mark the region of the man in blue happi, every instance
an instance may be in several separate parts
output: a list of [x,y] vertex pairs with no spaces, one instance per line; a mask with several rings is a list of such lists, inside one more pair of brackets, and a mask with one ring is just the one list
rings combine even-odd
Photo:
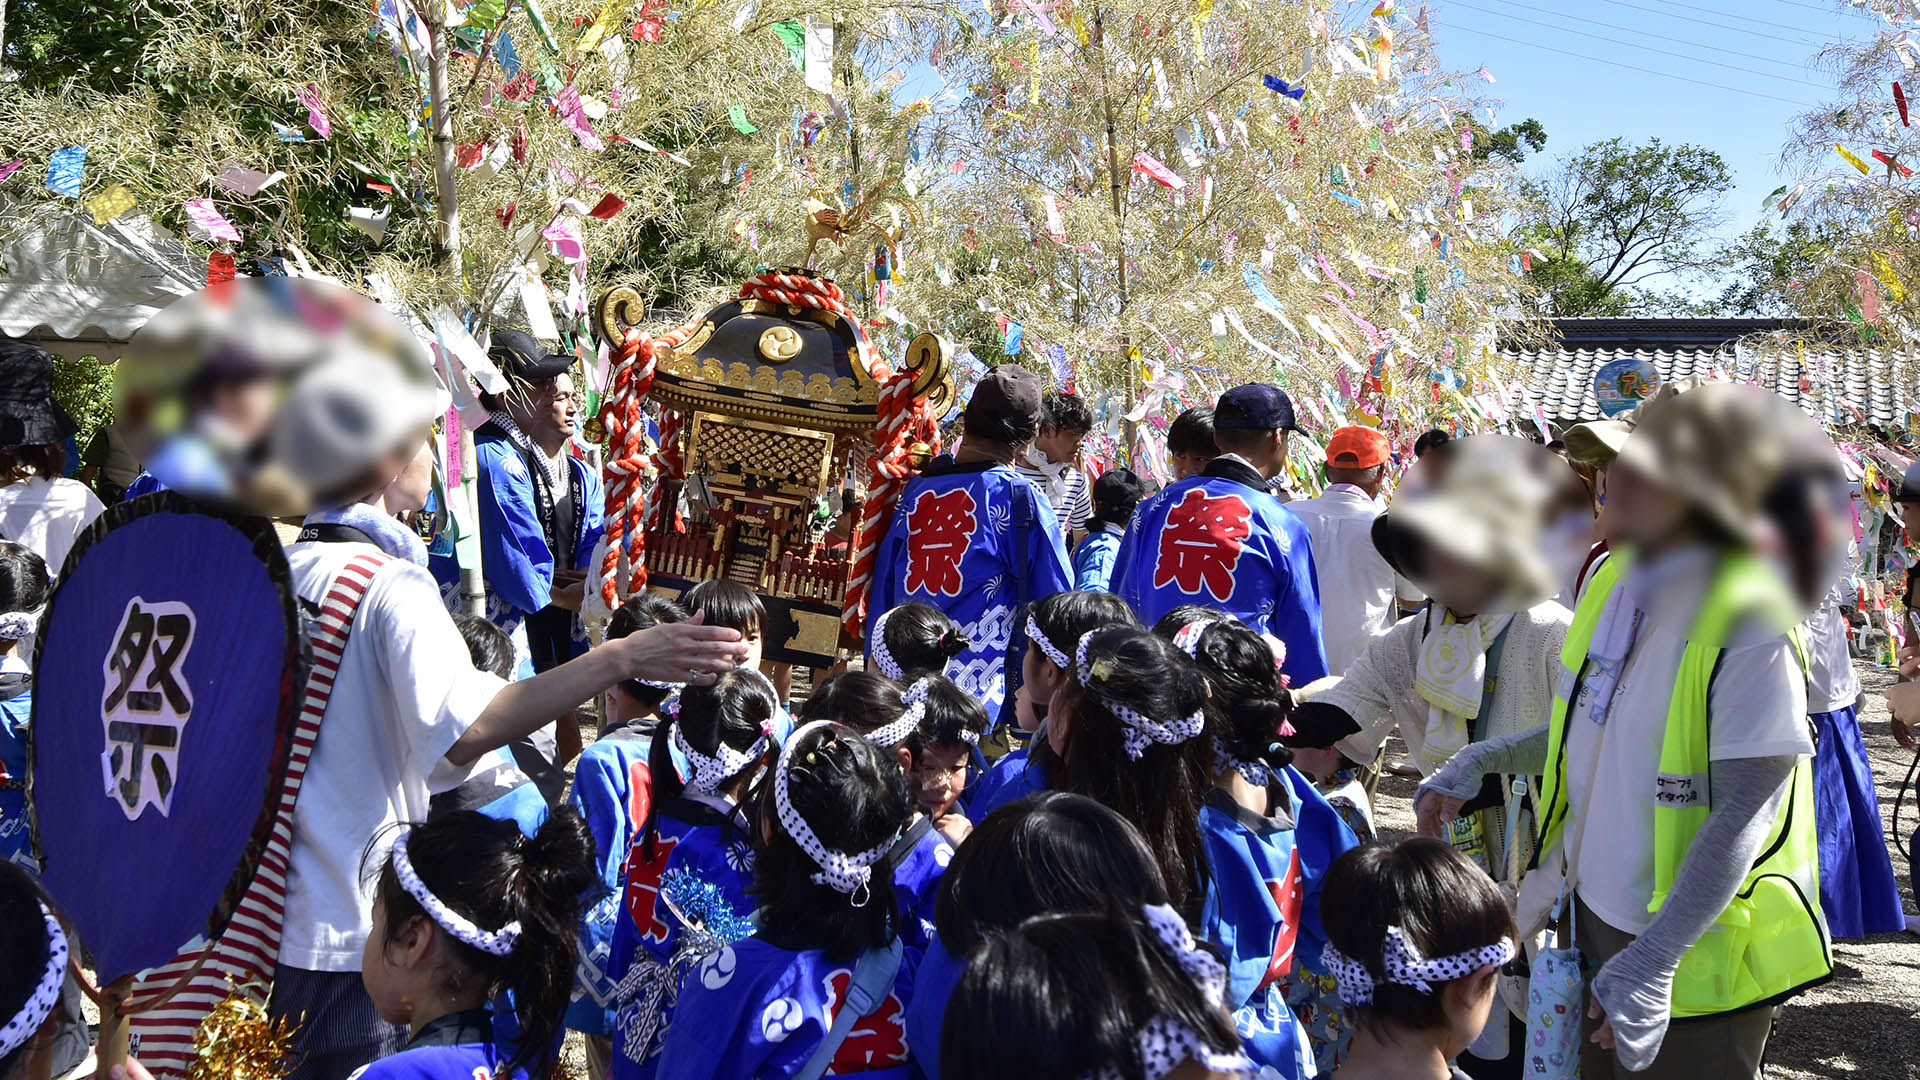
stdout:
[[[488,353],[509,381],[506,393],[480,396],[492,416],[475,431],[480,542],[488,618],[514,637],[521,677],[555,667],[584,651],[585,641],[575,634],[590,556],[604,530],[602,487],[597,473],[568,452],[578,401],[569,372],[573,357],[549,352],[530,335],[519,331],[494,331]],[[571,759],[580,750],[577,730],[568,722],[558,725],[558,763]],[[434,570],[444,585],[459,574],[449,558],[440,558]],[[546,791],[551,780],[516,751],[515,758]]]
[[964,437],[953,458],[938,460],[908,484],[897,505],[888,533],[879,546],[868,608],[869,616],[911,601],[930,603],[960,624],[970,646],[950,662],[946,672],[962,689],[984,702],[990,715],[1008,720],[1026,646],[1024,627],[1027,604],[1073,587],[1063,539],[1052,505],[1013,468],[1038,432],[1042,387],[1039,378],[1019,365],[1002,365],[979,381],[966,409]]
[[1280,388],[1267,384],[1247,384],[1232,388],[1220,396],[1214,412],[1215,439],[1222,453],[1197,475],[1178,481],[1138,507],[1115,558],[1111,589],[1128,602],[1148,626],[1179,605],[1198,604],[1223,610],[1259,632],[1275,635],[1287,646],[1283,668],[1294,686],[1303,686],[1328,674],[1321,631],[1321,612],[1309,536],[1304,524],[1271,493],[1268,484],[1286,468],[1288,432],[1297,430],[1290,398]]

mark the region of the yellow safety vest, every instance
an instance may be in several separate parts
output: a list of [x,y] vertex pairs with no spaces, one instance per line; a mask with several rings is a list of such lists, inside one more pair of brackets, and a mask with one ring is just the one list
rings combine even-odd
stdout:
[[[1793,768],[1787,793],[1765,844],[1728,908],[1683,958],[1673,986],[1672,1015],[1677,1019],[1711,1016],[1779,1001],[1832,975],[1832,944],[1820,905],[1811,763],[1803,760]],[[1657,776],[1646,793],[1619,792],[1619,796],[1654,798],[1654,885],[1649,912],[1661,910],[1693,838],[1710,812],[1709,689],[1731,628],[1744,616],[1791,610],[1776,576],[1749,554],[1723,556],[1686,643],[1669,707]],[[1593,574],[1571,623],[1561,655],[1562,672],[1551,715],[1548,766],[1543,781],[1540,849],[1545,851],[1560,836],[1568,817],[1566,786],[1569,703],[1579,685],[1599,618],[1629,565],[1632,553],[1616,550]],[[1803,668],[1808,664],[1803,631],[1796,627],[1791,634]]]

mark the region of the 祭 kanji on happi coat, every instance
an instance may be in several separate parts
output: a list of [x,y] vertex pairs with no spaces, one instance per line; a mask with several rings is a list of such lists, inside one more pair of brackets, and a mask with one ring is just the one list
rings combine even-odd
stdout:
[[1920,217],[1911,108],[1920,16],[1901,0],[1756,0],[1749,4],[1174,0],[230,0],[0,0],[0,1080],[1227,1080],[1694,1080],[1906,1075],[1920,1057],[1911,790],[1920,753]]

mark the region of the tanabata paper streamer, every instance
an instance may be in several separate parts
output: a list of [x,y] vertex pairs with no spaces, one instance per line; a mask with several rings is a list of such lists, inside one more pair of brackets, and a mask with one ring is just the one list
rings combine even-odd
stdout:
[[26,159],[18,159],[0,165],[0,182],[10,177],[24,166]]
[[563,216],[555,219],[542,232],[543,239],[547,240],[553,253],[564,261],[571,263],[584,258],[584,244],[577,225],[570,219]]
[[215,252],[210,256],[207,280],[208,285],[234,281],[237,276],[237,265],[233,256],[226,252]]
[[377,209],[364,207],[350,207],[348,211],[348,221],[351,226],[369,237],[377,244],[382,242],[386,233],[391,212],[390,206]]
[[1476,70],[1476,74],[1482,76],[1490,84],[1494,84],[1497,80],[1485,67],[1481,67]]
[[270,174],[243,166],[237,162],[230,161],[224,165],[220,174],[215,178],[217,183],[229,190],[245,196],[251,196],[285,178],[286,174],[280,170]]
[[104,225],[118,218],[136,205],[136,199],[124,185],[114,184],[99,194],[85,201],[85,205],[91,213],[96,225]]
[[1892,87],[1892,94],[1903,126],[1910,126],[1909,109],[1905,95],[1899,82],[1893,82]]
[[308,124],[321,139],[330,138],[331,126],[330,121],[323,108],[318,87],[314,84],[308,84],[305,88],[295,93],[297,100],[309,109]]
[[81,189],[87,148],[82,145],[58,149],[51,155],[46,185],[49,190],[68,197],[78,198]]
[[1022,325],[1018,322],[1008,322],[1003,350],[1005,355],[1014,356],[1020,354],[1023,334]]
[[555,107],[567,128],[575,134],[581,146],[590,151],[600,151],[605,149],[605,144],[593,130],[576,88],[570,83],[556,98]]
[[596,205],[588,212],[588,216],[603,220],[609,220],[615,216],[629,204],[625,200],[616,195],[609,193],[602,197]]
[[1134,171],[1143,173],[1172,190],[1183,190],[1187,183],[1161,162],[1145,151],[1139,151],[1133,161]]
[[1872,157],[1886,166],[1889,170],[1899,172],[1904,178],[1913,176],[1913,170],[1882,151],[1876,149],[1870,152]]
[[1857,169],[1863,174],[1867,174],[1871,171],[1864,161],[1840,144],[1836,143],[1834,148],[1846,161]]
[[188,200],[183,206],[189,218],[189,234],[204,241],[221,241],[238,242],[241,238],[240,233],[220,212],[209,198]]
[[1298,100],[1303,99],[1306,91],[1304,86],[1292,86],[1284,80],[1274,75],[1264,75],[1263,80],[1266,87],[1284,96]]
[[1063,216],[1055,196],[1051,193],[1046,193],[1042,200],[1046,215],[1046,226],[1049,237],[1056,242],[1064,242],[1066,238]]
[[730,121],[736,130],[743,134],[751,134],[757,132],[758,128],[749,121],[744,106],[737,104],[727,106],[727,110]]

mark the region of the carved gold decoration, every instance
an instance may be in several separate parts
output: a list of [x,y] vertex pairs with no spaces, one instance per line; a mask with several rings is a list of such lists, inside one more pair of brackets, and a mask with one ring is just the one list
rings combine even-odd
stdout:
[[802,346],[802,340],[799,332],[789,325],[780,324],[769,328],[763,332],[758,341],[758,350],[761,356],[770,363],[781,364],[787,363],[800,353]]
[[793,504],[825,493],[832,463],[833,436],[829,432],[728,417],[706,412],[697,412],[692,426],[687,461],[698,468],[712,490],[753,499]]
[[957,401],[957,388],[955,384],[952,345],[934,333],[926,332],[918,335],[910,342],[906,352],[907,368],[915,373],[914,395],[927,400],[935,417],[943,416]]
[[834,616],[807,610],[796,605],[788,608],[788,614],[795,626],[795,631],[786,643],[786,647],[795,651],[817,655],[832,655],[839,646],[839,620]]
[[[809,242],[805,264],[811,268],[816,248],[824,240],[843,250],[849,240],[868,235],[894,250],[895,256],[906,223],[917,222],[917,213],[907,198],[890,190],[901,183],[901,178],[895,177],[882,182],[851,208],[826,201],[827,196],[816,188],[802,204],[806,214],[805,227]],[[883,207],[888,215],[888,225],[873,219]]]
[[602,339],[610,346],[617,346],[624,340],[627,330],[639,326],[647,316],[646,304],[638,290],[630,286],[616,285],[605,290],[595,304],[593,324]]

